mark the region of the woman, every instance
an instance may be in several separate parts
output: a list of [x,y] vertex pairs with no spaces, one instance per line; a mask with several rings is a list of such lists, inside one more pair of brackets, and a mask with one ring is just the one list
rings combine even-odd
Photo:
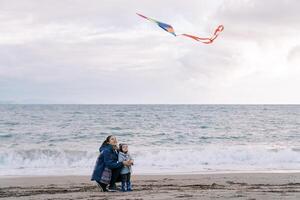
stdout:
[[[100,154],[98,157],[91,179],[92,181],[96,181],[98,185],[102,191],[116,191],[116,187],[115,183],[120,180],[120,172],[123,166],[128,166],[132,165],[132,161],[128,161],[118,162],[117,140],[115,136],[110,135],[106,139],[102,144],[100,148],[99,147]],[[107,190],[107,186],[109,182],[109,190]]]

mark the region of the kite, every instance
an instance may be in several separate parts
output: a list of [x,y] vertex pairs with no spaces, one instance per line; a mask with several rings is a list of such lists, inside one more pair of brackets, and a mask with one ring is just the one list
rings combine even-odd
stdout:
[[161,28],[168,32],[176,37],[177,36],[184,36],[195,40],[201,42],[205,44],[210,44],[217,38],[221,31],[222,32],[224,30],[224,26],[223,25],[219,25],[215,30],[212,36],[210,37],[204,37],[206,38],[198,37],[193,35],[187,34],[176,34],[173,27],[170,25],[156,20],[145,16],[141,14],[137,13],[135,13],[139,16],[150,21],[155,23]]

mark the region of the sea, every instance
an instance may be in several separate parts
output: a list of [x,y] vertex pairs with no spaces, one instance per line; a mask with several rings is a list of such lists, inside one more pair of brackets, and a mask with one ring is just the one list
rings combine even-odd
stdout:
[[34,176],[45,175],[49,176],[72,175],[91,175],[98,155],[100,146],[107,136],[115,135],[119,143],[125,143],[129,145],[129,151],[134,159],[133,174],[183,174],[206,173],[265,172],[300,172],[300,105],[24,105],[2,104],[0,108],[0,176]]

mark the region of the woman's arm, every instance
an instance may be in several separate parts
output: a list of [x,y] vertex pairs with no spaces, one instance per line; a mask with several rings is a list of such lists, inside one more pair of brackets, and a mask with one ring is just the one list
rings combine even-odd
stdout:
[[119,168],[123,167],[123,163],[118,161],[113,161],[111,157],[111,152],[110,152],[106,150],[104,152],[103,150],[104,162],[105,164],[108,168],[113,169]]

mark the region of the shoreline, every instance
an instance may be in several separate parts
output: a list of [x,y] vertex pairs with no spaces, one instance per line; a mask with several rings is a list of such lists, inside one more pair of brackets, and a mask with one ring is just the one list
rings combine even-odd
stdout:
[[42,176],[2,177],[0,183],[0,198],[11,199],[104,199],[181,199],[210,199],[214,198],[227,199],[289,199],[293,200],[300,199],[300,173],[225,173],[221,174],[202,174],[168,175],[132,175],[132,182],[134,191],[129,193],[118,192],[114,193],[100,193],[94,182],[90,181],[90,176]]
[[[258,171],[246,170],[244,171],[211,171],[203,172],[199,171],[195,172],[179,172],[159,173],[134,173],[134,176],[175,176],[194,175],[212,175],[217,174],[215,175],[226,174],[300,174],[300,170],[262,170]],[[91,176],[86,174],[81,174],[77,175],[71,174],[62,175],[58,174],[52,174],[48,175],[40,174],[38,175],[0,175],[0,180],[2,179],[15,178],[25,178],[46,177],[73,177],[71,176],[78,177],[86,177]]]

